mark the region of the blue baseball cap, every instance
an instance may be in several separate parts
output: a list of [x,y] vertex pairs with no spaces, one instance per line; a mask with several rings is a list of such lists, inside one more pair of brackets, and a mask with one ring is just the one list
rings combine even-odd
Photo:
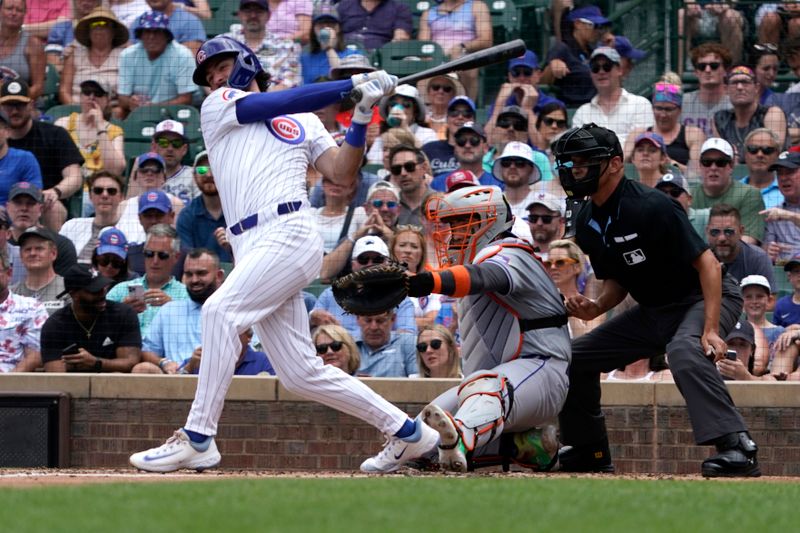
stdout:
[[169,26],[169,17],[165,14],[159,11],[149,11],[142,14],[137,20],[134,32],[135,38],[140,39],[141,35],[144,30],[160,30],[166,32],[168,36],[168,40],[171,41],[174,39],[174,35]]
[[456,96],[449,101],[447,108],[448,110],[455,106],[455,105],[459,103],[463,103],[470,107],[474,114],[476,111],[476,105],[472,99],[464,95],[459,95],[461,96]]
[[584,6],[572,10],[568,15],[567,20],[571,22],[580,21],[585,21],[590,22],[598,26],[610,25],[611,21],[605,17],[604,17],[600,8],[596,6]]
[[139,206],[138,213],[141,214],[150,209],[156,209],[164,213],[168,213],[172,211],[172,203],[170,199],[164,191],[158,189],[154,190],[148,191],[139,196]]
[[518,66],[523,66],[528,67],[534,69],[539,69],[539,61],[537,55],[532,50],[527,50],[523,55],[513,59],[509,61],[508,70],[510,71],[514,68]]
[[166,167],[164,159],[158,153],[154,152],[148,152],[141,155],[137,158],[137,166],[140,167],[147,161],[155,161],[159,163],[163,169]]
[[615,36],[614,47],[621,56],[630,60],[639,61],[645,58],[647,55],[646,51],[634,48],[634,47],[629,39],[623,36]]
[[114,254],[124,260],[127,258],[127,240],[123,232],[116,228],[112,227],[106,229],[100,233],[96,250],[97,255],[109,254]]
[[339,23],[340,19],[339,15],[335,6],[331,3],[327,1],[322,1],[317,4],[312,13],[312,24],[322,20],[330,20]]

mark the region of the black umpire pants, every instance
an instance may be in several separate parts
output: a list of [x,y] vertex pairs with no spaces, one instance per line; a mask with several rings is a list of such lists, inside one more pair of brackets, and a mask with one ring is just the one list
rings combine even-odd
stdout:
[[[725,384],[712,360],[705,356],[700,341],[704,325],[704,302],[701,295],[693,295],[680,302],[660,307],[635,306],[573,341],[569,391],[564,408],[559,416],[561,439],[564,444],[576,446],[592,444],[606,437],[606,427],[600,405],[601,392],[600,373],[622,367],[641,359],[667,353],[669,366],[679,390],[686,401],[696,443],[709,444],[718,437],[735,432],[746,431],[745,422],[735,407]],[[738,288],[728,275],[723,280],[723,295],[720,316],[720,335],[723,339],[737,322],[742,310],[742,300]]]

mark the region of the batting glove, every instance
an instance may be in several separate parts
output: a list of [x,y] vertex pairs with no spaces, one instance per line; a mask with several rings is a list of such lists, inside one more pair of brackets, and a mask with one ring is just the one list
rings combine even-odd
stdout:
[[380,81],[376,79],[366,83],[358,84],[358,88],[361,94],[360,99],[356,102],[352,119],[354,123],[365,125],[369,124],[373,116],[372,107],[381,99],[384,94],[384,90]]

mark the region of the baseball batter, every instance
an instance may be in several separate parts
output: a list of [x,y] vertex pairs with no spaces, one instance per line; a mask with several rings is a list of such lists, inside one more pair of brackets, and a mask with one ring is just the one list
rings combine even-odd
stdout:
[[[446,470],[465,471],[475,465],[473,461],[486,454],[507,453],[510,459],[536,468],[549,466],[558,449],[554,437],[545,451],[538,433],[528,432],[534,438],[526,442],[525,432],[556,418],[566,398],[568,386],[567,370],[571,355],[566,311],[559,292],[527,242],[514,236],[511,230],[513,222],[510,206],[499,188],[491,186],[471,186],[448,193],[430,212],[443,229],[433,232],[441,271],[421,273],[410,278],[410,295],[419,296],[436,293],[459,297],[458,317],[462,340],[464,378],[460,386],[444,393],[423,410],[423,420],[440,433],[439,464]],[[500,437],[504,432],[512,438],[502,439],[510,448],[499,451]]]
[[[342,186],[351,186],[363,156],[366,131],[375,102],[393,91],[397,80],[383,71],[357,75],[348,80],[317,84],[275,93],[264,93],[269,80],[253,52],[233,39],[218,37],[206,41],[197,52],[194,81],[213,90],[201,107],[201,126],[226,220],[234,223],[227,230],[237,264],[222,286],[204,304],[202,314],[202,358],[195,398],[186,424],[161,446],[132,455],[130,461],[136,468],[163,473],[184,468],[200,470],[216,466],[221,458],[213,438],[240,349],[239,334],[252,325],[260,338],[283,385],[291,391],[364,420],[390,436],[394,454],[409,460],[436,445],[438,434],[420,421],[415,421],[360,382],[317,357],[310,336],[307,314],[300,291],[319,275],[322,259],[322,242],[310,214],[305,184],[306,169],[310,164]],[[313,112],[339,100],[357,84],[362,93],[342,147],[338,147]],[[373,471],[390,471],[395,463],[371,462]]]

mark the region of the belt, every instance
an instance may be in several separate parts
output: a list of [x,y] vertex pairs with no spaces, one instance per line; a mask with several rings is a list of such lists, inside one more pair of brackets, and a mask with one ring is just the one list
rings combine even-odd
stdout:
[[568,324],[568,319],[567,315],[555,315],[553,316],[534,319],[519,319],[520,329],[523,331],[527,331],[539,329],[544,329],[548,328],[561,327]]
[[299,211],[303,203],[302,201],[286,202],[279,204],[273,209],[271,208],[255,214],[246,217],[228,228],[232,234],[237,236],[259,224],[259,217],[263,222],[275,216],[285,215],[290,213]]

